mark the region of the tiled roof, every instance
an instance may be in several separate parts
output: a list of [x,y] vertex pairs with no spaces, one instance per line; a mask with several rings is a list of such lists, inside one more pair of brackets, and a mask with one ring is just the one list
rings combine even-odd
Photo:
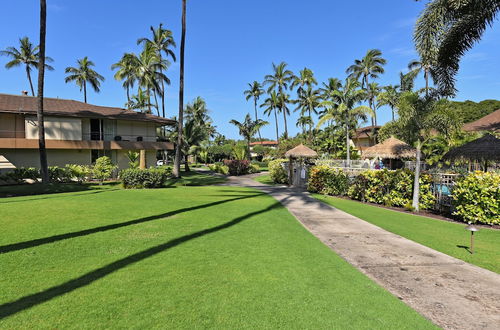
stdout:
[[[72,100],[52,98],[44,98],[44,114],[49,115],[56,116],[88,118],[99,118],[154,122],[161,125],[174,125],[175,121],[173,120],[149,114],[142,113],[120,108],[99,106]],[[36,114],[37,110],[37,97],[18,95],[0,94],[0,113],[11,113]]]
[[266,146],[267,145],[278,145],[278,142],[276,141],[258,141],[254,142],[251,142],[250,144],[251,146],[260,145]]
[[500,132],[500,109],[499,109],[473,122],[468,123],[463,126],[464,131],[483,131]]
[[382,127],[380,126],[368,126],[366,127],[358,128],[355,133],[354,139],[355,138],[372,137],[374,131],[375,133]]

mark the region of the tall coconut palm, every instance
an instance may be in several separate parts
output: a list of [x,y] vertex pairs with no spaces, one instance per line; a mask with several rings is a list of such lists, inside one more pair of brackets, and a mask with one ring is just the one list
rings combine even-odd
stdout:
[[493,24],[500,10],[500,0],[434,0],[429,2],[417,21],[414,33],[416,48],[423,62],[433,61],[435,79],[441,94],[451,96],[455,94],[455,77],[458,71],[461,57],[479,41],[487,27]]
[[374,82],[370,82],[372,83],[369,83],[366,89],[367,94],[366,95],[370,105],[373,111],[373,125],[377,127],[377,117],[376,113],[378,106],[377,99],[381,89],[378,83]]
[[424,62],[421,60],[413,60],[408,64],[408,68],[415,78],[419,73],[423,71],[425,82],[425,91],[427,97],[429,94],[429,78],[434,76],[434,72],[432,68],[432,64],[428,62]]
[[146,94],[140,87],[137,94],[132,96],[131,97],[129,101],[128,103],[127,101],[126,107],[130,109],[138,110],[144,113],[151,113],[150,109],[152,105],[150,99]]
[[350,165],[350,125],[352,121],[356,122],[360,119],[366,120],[367,116],[369,115],[373,116],[373,110],[369,107],[362,105],[357,106],[361,102],[366,99],[366,91],[360,88],[360,83],[356,80],[352,78],[347,78],[343,86],[332,94],[332,100],[323,101],[322,105],[328,109],[320,119],[317,125],[318,128],[326,122],[328,121],[340,119],[344,121],[346,142],[347,158],[347,164]]
[[[264,84],[269,85],[268,92],[270,92],[274,89],[277,89],[279,95],[283,100],[286,99],[285,92],[288,88],[290,84],[295,78],[293,72],[287,69],[287,63],[283,62],[277,65],[273,63],[273,74],[265,76]],[[286,102],[281,102],[280,104],[280,112],[283,113],[284,123],[284,135],[286,140],[288,138],[287,121],[287,111],[281,107],[282,106],[286,105]]]
[[46,150],[45,139],[44,116],[43,111],[44,89],[44,75],[46,66],[45,62],[46,58],[45,56],[46,36],[46,0],[40,0],[40,42],[39,51],[38,74],[38,101],[37,118],[38,126],[39,146],[40,166],[42,183],[48,183],[49,179],[48,166]]
[[247,144],[247,156],[249,160],[251,159],[250,152],[250,143],[252,138],[257,132],[259,128],[268,124],[268,122],[260,119],[252,120],[250,114],[247,114],[243,122],[238,121],[233,119],[228,122],[234,125],[239,129],[239,134],[246,140]]
[[395,86],[393,85],[383,86],[383,92],[379,93],[378,98],[377,96],[377,101],[380,106],[387,105],[391,108],[392,116],[392,121],[396,120],[395,119],[395,113],[394,109],[396,108],[399,101],[400,94],[398,91],[399,86],[397,85]]
[[106,79],[91,67],[95,66],[94,62],[90,61],[86,55],[84,58],[77,60],[77,67],[68,67],[65,69],[65,73],[68,74],[64,81],[67,83],[75,81],[81,92],[83,88],[84,98],[84,102],[87,103],[87,83],[91,84],[90,85],[97,94],[100,90],[100,83]]
[[400,91],[402,92],[406,92],[413,91],[416,77],[418,73],[417,71],[413,70],[414,71],[410,71],[406,74],[402,72],[399,73],[400,81]]
[[324,81],[322,84],[323,87],[320,88],[320,91],[324,100],[327,100],[332,98],[334,94],[334,92],[338,90],[342,87],[342,83],[340,79],[336,78],[328,78],[328,81],[325,83]]
[[437,132],[449,137],[456,131],[460,129],[460,121],[447,100],[437,100],[431,96],[420,97],[418,93],[411,92],[407,92],[402,95],[398,104],[399,119],[393,122],[398,131],[404,132],[406,142],[414,145],[417,149],[412,206],[416,211],[419,211],[419,194],[420,190],[419,185],[421,154],[422,147],[426,142],[431,137]]
[[178,126],[177,124],[178,133],[175,156],[174,164],[173,173],[175,177],[180,177],[181,146],[182,142],[183,125],[184,91],[184,55],[185,47],[186,25],[186,0],[182,0],[182,30],[181,35],[180,58],[180,63],[179,86],[179,103]]
[[[151,39],[146,38],[142,38],[138,39],[137,44],[142,44],[146,47],[150,47],[154,49],[158,58],[160,63],[164,61],[163,54],[165,54],[165,59],[171,58],[175,63],[176,59],[175,54],[171,48],[176,46],[173,36],[173,32],[164,28],[161,22],[156,30],[152,25],[150,28],[152,35]],[[165,83],[170,84],[169,79],[168,81],[161,79],[160,82],[161,88],[159,92],[160,94],[162,105],[162,116],[165,117]],[[163,73],[163,67],[160,67],[160,73]],[[168,59],[165,64],[168,68]]]
[[311,87],[317,85],[317,81],[315,78],[312,70],[306,67],[302,70],[299,71],[299,76],[294,77],[294,79],[291,85],[291,89],[295,88],[297,85],[298,87],[297,93],[299,94],[303,91],[309,87]]
[[[34,89],[31,77],[31,71],[34,67],[36,70],[39,66],[40,58],[40,46],[34,46],[31,42],[28,37],[24,37],[19,40],[19,48],[9,47],[2,51],[0,51],[0,55],[6,56],[12,59],[4,66],[9,69],[23,65],[28,79],[32,95],[35,96]],[[49,57],[44,57],[44,68],[51,71],[55,68],[45,63],[47,62],[52,63],[53,59]]]
[[309,124],[309,139],[312,140],[312,125],[313,127],[312,118],[312,114],[316,114],[318,113],[317,109],[320,105],[321,98],[320,95],[320,91],[314,89],[310,86],[308,86],[307,89],[303,89],[302,92],[298,93],[298,99],[293,102],[297,104],[295,111],[300,111],[302,118],[307,112],[307,117],[310,119]]
[[278,95],[275,90],[272,90],[268,95],[268,97],[260,107],[265,107],[264,112],[267,116],[270,116],[273,112],[275,119],[276,141],[279,141],[279,132],[278,123],[277,112],[279,108],[280,104],[280,101]]
[[137,69],[139,65],[137,56],[132,53],[125,53],[120,60],[120,61],[112,65],[111,68],[113,70],[118,69],[114,76],[115,79],[119,81],[123,81],[123,87],[126,89],[127,103],[130,103],[130,89],[134,87],[135,82],[138,80],[137,73]]
[[[302,131],[302,133],[305,137],[306,133],[306,127],[310,127],[309,128],[314,124],[313,120],[310,116],[302,115],[297,119],[296,125],[297,127],[301,127]],[[310,137],[310,132],[309,135]]]
[[[256,81],[252,82],[254,83],[248,83],[249,89],[244,91],[244,96],[245,94],[247,102],[250,98],[253,98],[254,102],[255,121],[256,120],[258,120],[257,103],[257,102],[262,94],[264,94],[264,91],[260,83]],[[259,140],[262,140],[260,130],[259,128],[258,132]]]
[[[379,75],[384,73],[384,65],[386,64],[386,60],[382,56],[382,52],[377,49],[370,49],[366,54],[361,60],[355,60],[355,63],[349,67],[346,71],[349,75],[349,77],[356,79],[361,79],[361,88],[365,88],[368,89],[369,83],[369,78],[377,79]],[[372,100],[369,99],[369,105],[373,110],[374,106]],[[377,117],[372,117],[372,125],[376,125],[375,121]]]

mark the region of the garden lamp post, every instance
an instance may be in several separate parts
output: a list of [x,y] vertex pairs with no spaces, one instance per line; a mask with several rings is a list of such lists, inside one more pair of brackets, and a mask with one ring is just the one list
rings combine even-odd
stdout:
[[471,236],[470,251],[472,255],[474,252],[473,248],[474,236],[474,232],[476,232],[480,230],[469,222],[469,225],[465,227],[465,229],[471,232]]

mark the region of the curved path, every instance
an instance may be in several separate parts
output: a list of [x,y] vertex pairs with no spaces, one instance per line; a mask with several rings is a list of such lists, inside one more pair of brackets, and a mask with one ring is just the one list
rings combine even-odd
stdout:
[[307,229],[348,262],[424,316],[442,328],[451,329],[500,329],[500,275],[454,258],[387,231],[319,201],[310,196],[307,192],[283,186],[271,186],[262,184],[253,180],[256,175],[239,177],[230,177],[227,185],[250,187],[262,190],[282,203]]

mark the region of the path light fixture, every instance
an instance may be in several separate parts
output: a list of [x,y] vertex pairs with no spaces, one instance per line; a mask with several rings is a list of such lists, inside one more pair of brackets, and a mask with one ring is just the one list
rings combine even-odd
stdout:
[[474,232],[476,232],[480,230],[475,226],[470,223],[472,222],[469,222],[468,226],[465,227],[465,229],[471,232],[471,236],[470,251],[472,255],[474,252],[473,246],[474,238]]

